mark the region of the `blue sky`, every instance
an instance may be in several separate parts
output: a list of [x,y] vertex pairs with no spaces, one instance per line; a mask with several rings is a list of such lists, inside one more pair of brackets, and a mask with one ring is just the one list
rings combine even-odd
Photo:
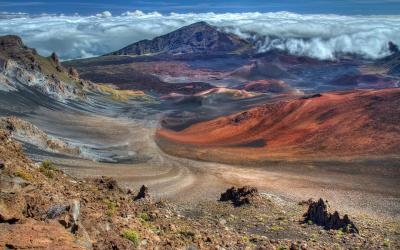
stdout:
[[161,13],[178,12],[178,13],[197,12],[208,12],[210,11],[219,13],[228,12],[264,12],[287,11],[299,13],[327,13],[349,15],[385,15],[400,14],[400,0],[285,0],[220,0],[216,1],[208,0],[169,1],[151,0],[88,0],[84,1],[80,0],[0,0],[0,12],[24,12],[34,14],[48,13],[65,14],[71,14],[78,13],[82,15],[88,15],[98,13],[107,10],[117,15],[126,11],[132,11],[138,9],[146,12],[151,11],[157,11]]

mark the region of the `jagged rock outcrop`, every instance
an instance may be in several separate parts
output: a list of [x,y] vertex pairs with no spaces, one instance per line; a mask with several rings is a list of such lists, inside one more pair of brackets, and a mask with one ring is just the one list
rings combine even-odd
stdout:
[[232,187],[226,190],[226,192],[222,193],[220,198],[219,201],[226,202],[226,201],[230,201],[236,206],[241,206],[247,204],[253,204],[260,200],[260,197],[257,188],[248,186],[245,186],[241,188]]
[[79,74],[77,70],[78,69],[76,69],[72,67],[70,67],[68,71],[69,75],[74,79],[79,79]]
[[323,200],[319,198],[319,200],[310,204],[308,210],[304,215],[305,221],[307,223],[311,222],[315,224],[323,227],[328,230],[332,229],[336,230],[341,229],[346,232],[353,233],[359,233],[359,231],[352,221],[351,221],[346,213],[342,219],[336,210],[333,214],[328,212],[327,206]]
[[55,64],[59,65],[59,59],[58,55],[54,52],[53,52],[50,57],[53,61]]
[[19,89],[21,85],[37,88],[41,92],[61,101],[68,99],[81,98],[85,96],[85,89],[91,88],[91,83],[79,79],[75,73],[72,74],[60,64],[59,58],[55,52],[49,57],[40,56],[35,50],[24,45],[21,38],[17,36],[0,36],[0,90],[11,91],[15,91]]
[[184,27],[162,36],[157,37],[152,40],[142,40],[110,54],[113,55],[143,55],[166,54],[173,54],[177,55],[181,54],[212,53],[226,53],[233,52],[237,50],[244,49],[251,47],[251,43],[233,34],[229,34],[219,30],[215,27],[210,25],[205,22],[198,22]]
[[147,186],[143,185],[142,185],[138,193],[134,198],[135,202],[137,200],[147,199],[150,199],[149,190]]

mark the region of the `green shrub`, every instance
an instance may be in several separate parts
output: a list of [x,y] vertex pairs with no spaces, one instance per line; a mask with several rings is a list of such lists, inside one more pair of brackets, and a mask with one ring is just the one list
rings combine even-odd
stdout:
[[44,175],[49,178],[53,178],[54,176],[54,171],[58,171],[58,169],[53,162],[49,160],[46,160],[42,162],[39,168],[39,171]]
[[149,215],[148,214],[143,212],[143,213],[140,214],[139,217],[142,221],[149,221],[150,219]]
[[270,228],[271,231],[281,231],[285,229],[281,226],[277,225],[272,225]]
[[41,163],[40,167],[41,167],[48,170],[56,171],[58,170],[57,166],[51,161],[49,160],[45,160]]
[[384,239],[383,244],[381,244],[385,247],[390,247],[390,240],[388,239]]
[[109,200],[104,200],[104,201],[107,206],[106,215],[111,217],[111,216],[115,214],[116,210],[116,205],[118,205],[114,202]]
[[131,229],[127,229],[129,230],[125,230],[122,235],[125,238],[129,240],[136,246],[140,245],[139,244],[139,236],[137,232]]
[[32,181],[33,179],[33,178],[32,174],[22,169],[19,169],[15,171],[14,174],[17,177],[19,177],[27,181]]

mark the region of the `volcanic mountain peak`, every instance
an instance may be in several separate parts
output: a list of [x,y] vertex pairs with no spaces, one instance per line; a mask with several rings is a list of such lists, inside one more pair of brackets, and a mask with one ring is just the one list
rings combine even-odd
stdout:
[[231,53],[239,50],[248,49],[251,47],[251,43],[233,34],[226,33],[207,23],[202,21],[181,28],[165,35],[157,37],[152,40],[142,40],[110,54],[113,55],[143,55],[166,54],[170,54],[175,55],[179,54],[216,53]]

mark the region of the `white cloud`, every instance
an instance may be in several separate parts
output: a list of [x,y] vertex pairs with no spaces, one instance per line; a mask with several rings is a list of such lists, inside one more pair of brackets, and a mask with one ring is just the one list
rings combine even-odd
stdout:
[[108,17],[112,17],[112,13],[109,11],[104,11],[104,12],[96,14],[96,17],[105,17],[103,18]]
[[244,37],[257,37],[260,52],[275,48],[286,50],[294,54],[310,56],[323,59],[329,59],[334,57],[336,53],[355,53],[368,58],[378,58],[388,54],[387,42],[391,41],[400,45],[400,16],[349,16],[327,15],[303,15],[286,12],[266,13],[228,13],[224,14],[206,13],[195,14],[195,13],[182,14],[172,13],[164,16],[157,12],[145,13],[141,11],[126,12],[120,16],[113,16],[110,12],[106,11],[95,16],[51,16],[47,15],[34,17],[24,16],[20,18],[0,18],[0,35],[15,34],[21,36],[28,46],[37,48],[39,52],[48,55],[53,51],[59,53],[63,59],[68,59],[101,55],[121,48],[136,41],[153,38],[197,21],[206,21],[213,25],[217,26]]

